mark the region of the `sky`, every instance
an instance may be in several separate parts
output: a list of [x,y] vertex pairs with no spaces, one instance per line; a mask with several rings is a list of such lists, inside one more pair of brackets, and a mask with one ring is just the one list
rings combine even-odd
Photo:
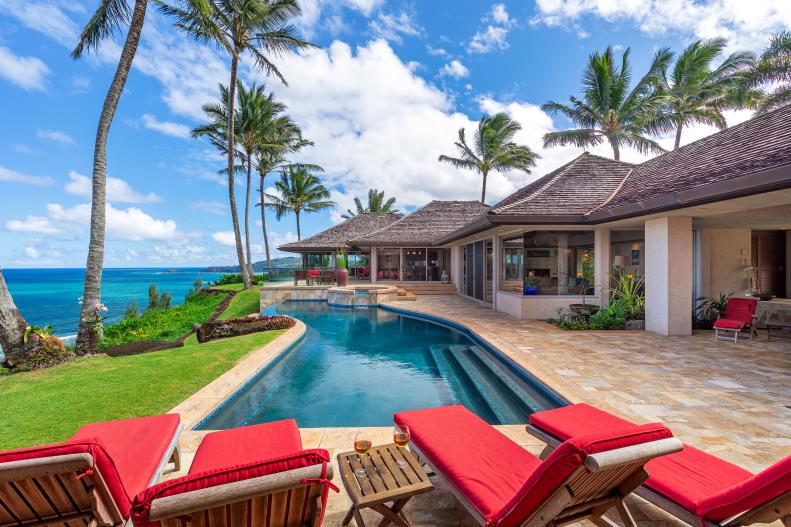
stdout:
[[[453,143],[460,127],[471,131],[482,115],[505,111],[524,127],[516,139],[543,156],[529,175],[522,172],[490,175],[487,200],[492,203],[579,155],[583,149],[564,147],[542,149],[541,135],[570,124],[541,110],[541,103],[577,96],[588,55],[612,45],[618,54],[630,47],[635,77],[645,72],[656,50],[665,46],[677,51],[696,38],[727,37],[730,51],[744,49],[760,53],[771,33],[791,28],[791,3],[787,0],[552,0],[498,2],[465,0],[302,0],[297,32],[319,47],[295,56],[273,58],[289,86],[256,70],[252,61],[242,60],[240,78],[246,83],[262,83],[288,106],[288,112],[315,145],[297,154],[293,160],[320,164],[326,170],[322,177],[337,207],[302,218],[303,237],[336,224],[355,196],[364,197],[370,187],[385,191],[405,213],[433,199],[479,199],[480,176],[438,163],[439,154],[454,154]],[[82,27],[96,7],[96,0],[0,0],[0,105],[4,122],[0,130],[0,267],[83,267],[87,253],[93,147],[99,113],[119,55],[120,41],[108,40],[97,53],[74,61],[69,54]],[[166,267],[235,264],[226,179],[217,174],[226,161],[207,142],[190,138],[190,130],[204,121],[200,105],[217,99],[218,83],[228,84],[229,58],[215,48],[203,46],[182,35],[150,2],[142,40],[111,130],[108,144],[107,267]],[[267,221],[272,247],[297,239],[293,215],[277,221],[268,212]],[[254,261],[264,257],[259,208],[250,210]],[[684,144],[716,131],[699,125],[685,132]],[[751,117],[746,110],[727,113],[731,125]],[[623,160],[638,162],[647,158],[627,150]],[[244,203],[244,184],[238,179],[237,203]],[[673,146],[671,137],[657,137],[665,147]],[[611,157],[606,146],[589,149]]]

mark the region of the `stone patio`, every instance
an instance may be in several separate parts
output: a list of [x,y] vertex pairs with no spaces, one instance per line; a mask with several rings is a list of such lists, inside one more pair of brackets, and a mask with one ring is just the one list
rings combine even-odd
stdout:
[[[398,302],[394,307],[440,316],[464,325],[499,349],[572,402],[587,402],[637,422],[662,421],[682,440],[752,471],[758,471],[789,454],[791,447],[791,342],[766,342],[765,337],[736,344],[713,342],[712,332],[700,332],[691,337],[661,337],[647,332],[605,331],[566,332],[542,322],[517,320],[481,304],[455,296],[423,296],[408,305]],[[449,492],[439,486],[435,492],[415,497],[404,510],[407,517],[414,526],[472,526],[472,520],[455,504]],[[334,459],[337,453],[349,450],[356,436],[363,436],[378,444],[392,441],[392,428],[332,429],[301,429],[304,446],[327,448]],[[640,526],[678,525],[674,519],[634,497],[629,505]],[[331,494],[325,526],[339,526],[350,503],[346,495]],[[508,436],[536,455],[544,446],[526,433],[522,425],[498,426]],[[184,439],[185,459],[187,467],[204,432],[187,432]],[[374,525],[379,522],[375,513],[365,511],[365,522]]]

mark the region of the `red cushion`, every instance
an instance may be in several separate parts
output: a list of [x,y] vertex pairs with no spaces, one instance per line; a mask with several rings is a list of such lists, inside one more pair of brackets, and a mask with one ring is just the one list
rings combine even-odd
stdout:
[[301,439],[296,421],[292,419],[284,420],[209,433],[205,436],[197,450],[189,470],[190,474],[221,468],[255,462],[297,452],[302,450]]
[[725,318],[721,318],[714,323],[714,327],[720,329],[729,329],[740,330],[744,327],[745,323],[741,321],[732,319]]
[[[651,474],[645,485],[674,501],[691,512],[695,512],[699,502],[708,496],[719,492],[752,476],[751,473],[735,465],[685,444],[683,451],[655,459],[646,464],[646,470]],[[532,414],[530,418],[530,424],[563,441],[571,436],[589,433],[599,430],[621,427],[625,424],[637,425],[584,403]]]
[[734,297],[727,300],[725,313],[723,314],[723,318],[725,318],[739,321],[745,324],[751,324],[753,316],[757,310],[758,300],[751,298]]
[[149,523],[149,515],[152,501],[158,498],[175,495],[277,473],[329,462],[329,453],[321,448],[296,452],[270,459],[221,468],[198,473],[191,473],[183,477],[170,480],[160,483],[142,492],[135,497],[132,508],[132,519],[135,527],[152,527],[158,525],[158,522]]
[[443,407],[397,413],[394,417],[396,423],[410,427],[412,442],[429,458],[431,462],[462,495],[486,518],[492,517],[507,504],[541,463],[539,459],[512,441],[461,405]]
[[700,516],[716,521],[722,520],[753,508],[779,496],[785,493],[791,492],[791,455],[761,472],[730,487],[716,494],[711,495],[699,502],[697,511]]

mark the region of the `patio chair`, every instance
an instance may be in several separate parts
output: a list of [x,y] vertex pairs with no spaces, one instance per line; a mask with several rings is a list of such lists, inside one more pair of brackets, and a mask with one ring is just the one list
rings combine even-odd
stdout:
[[308,271],[306,270],[295,270],[294,279],[294,286],[298,286],[298,284],[300,280],[304,281],[307,286],[308,278]]
[[335,275],[334,271],[322,271],[321,276],[321,282],[324,284],[331,284],[335,282]]
[[322,523],[329,489],[338,490],[331,482],[332,470],[328,451],[321,449],[303,450],[297,422],[292,419],[209,433],[201,442],[186,476],[160,483],[138,494],[132,508],[132,519],[135,527],[317,527]]
[[318,282],[318,281],[320,277],[320,271],[316,269],[312,269],[308,271],[308,276],[307,285],[312,285]]
[[[782,520],[786,527],[791,527],[791,455],[761,472],[755,475],[735,465],[685,444],[682,451],[650,461],[645,467],[651,476],[633,493],[693,527],[736,527]],[[548,451],[559,446],[570,437],[602,430],[622,430],[626,427],[638,425],[583,403],[537,413],[531,415],[527,431],[548,445]]]
[[71,527],[86,525],[100,527],[120,526],[128,520],[134,496],[159,480],[170,459],[174,462],[176,471],[180,468],[178,441],[182,427],[179,416],[171,414],[84,425],[70,440],[59,443],[0,452],[0,525],[22,527],[64,526]]
[[661,424],[648,425],[622,433],[612,432],[579,436],[568,440],[543,461],[511,440],[461,405],[443,407],[397,413],[394,417],[396,424],[409,427],[412,437],[411,448],[448,486],[453,494],[479,524],[487,527],[542,526],[559,526],[589,518],[598,525],[607,525],[602,515],[614,506],[626,527],[634,527],[634,522],[622,499],[649,477],[643,467],[650,459],[680,450],[682,444]]
[[[754,320],[758,304],[758,300],[751,298],[745,298],[736,297],[728,299],[725,310],[714,324],[715,336],[715,341],[723,340],[735,343],[738,341],[738,335],[744,328],[748,328],[749,332],[749,339],[752,339],[753,333],[757,333],[755,327]],[[720,332],[726,333],[721,337]]]

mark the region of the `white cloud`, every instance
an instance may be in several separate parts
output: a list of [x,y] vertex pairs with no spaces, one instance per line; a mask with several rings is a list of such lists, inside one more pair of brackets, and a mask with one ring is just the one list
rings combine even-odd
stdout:
[[91,83],[90,78],[81,76],[74,76],[72,79],[72,86],[77,92],[82,93],[86,92],[90,87]]
[[469,69],[462,64],[459,60],[454,59],[450,63],[446,64],[441,68],[439,72],[441,76],[448,76],[452,77],[456,79],[460,79],[469,76]]
[[35,247],[31,246],[26,246],[24,250],[26,256],[33,259],[38,259],[39,257],[39,253],[37,249]]
[[0,165],[0,182],[8,182],[21,183],[30,185],[43,186],[53,185],[56,182],[50,177],[33,176],[25,174],[12,170]]
[[235,246],[235,235],[233,231],[221,231],[219,232],[215,232],[211,234],[212,239],[224,246],[233,247]]
[[74,46],[79,30],[76,24],[63,10],[73,9],[80,4],[66,0],[45,1],[27,0],[0,0],[0,6],[4,10],[4,14],[15,17],[20,23],[53,39],[65,46]]
[[445,49],[441,48],[436,48],[430,45],[426,45],[426,50],[429,55],[434,56],[438,56],[443,57],[448,55],[448,53]]
[[485,30],[479,31],[474,35],[467,48],[469,53],[482,54],[489,53],[493,51],[506,49],[510,46],[507,41],[508,28],[504,27],[488,25]]
[[411,15],[402,10],[398,15],[381,13],[376,20],[372,21],[370,25],[371,30],[375,37],[401,44],[403,40],[403,36],[420,36],[423,31],[414,21]]
[[143,114],[141,117],[144,127],[173,137],[184,138],[190,138],[191,128],[185,125],[168,121],[159,121],[154,115],[148,114]]
[[21,232],[39,233],[44,234],[53,234],[61,232],[60,229],[56,228],[49,219],[45,217],[28,215],[24,220],[8,220],[5,224],[5,228],[10,231]]
[[[108,176],[107,181],[107,201],[113,203],[153,203],[163,201],[160,197],[154,193],[142,194],[134,190],[125,180]],[[71,181],[67,183],[64,188],[68,194],[84,197],[91,197],[92,191],[92,179],[89,177],[72,170],[67,174]]]
[[49,67],[41,60],[35,57],[25,57],[16,55],[7,47],[0,46],[0,76],[26,90],[45,90],[47,76],[51,74]]
[[[106,210],[106,217],[107,235],[109,239],[114,240],[140,241],[147,240],[168,240],[184,238],[185,234],[177,230],[176,222],[172,220],[160,220],[156,219],[137,208],[117,209],[108,203]],[[47,204],[48,217],[53,221],[73,227],[87,229],[90,222],[90,204],[80,204],[70,208],[65,207],[59,204]]]
[[504,25],[510,25],[512,21],[506,9],[506,6],[502,3],[497,3],[492,6],[491,13],[492,20],[496,23]]
[[56,130],[37,130],[37,138],[44,139],[53,141],[68,145],[75,145],[76,141],[71,136],[64,132]]
[[541,23],[551,26],[571,26],[584,16],[593,15],[611,22],[622,21],[630,22],[647,34],[654,35],[674,31],[699,38],[726,37],[732,49],[748,49],[759,51],[765,47],[768,36],[772,33],[791,28],[791,2],[784,0],[682,0],[536,0],[537,14],[532,23]]
[[224,215],[228,213],[228,207],[225,203],[217,201],[198,201],[189,203],[189,208],[193,210],[218,215]]
[[297,19],[296,24],[307,37],[313,37],[317,25],[321,19],[323,12],[328,9],[335,13],[332,16],[340,17],[339,12],[341,8],[351,9],[358,12],[366,17],[370,17],[374,10],[383,4],[385,0],[301,0],[300,5],[302,12],[301,16]]

